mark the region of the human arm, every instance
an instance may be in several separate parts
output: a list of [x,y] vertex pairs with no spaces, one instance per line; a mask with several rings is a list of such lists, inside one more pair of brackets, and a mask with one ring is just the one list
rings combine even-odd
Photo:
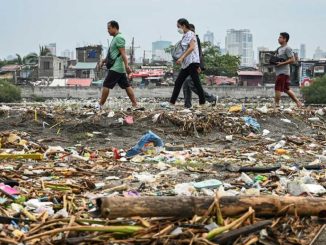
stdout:
[[276,66],[281,66],[289,64],[293,64],[295,62],[295,58],[293,55],[291,58],[286,61],[282,62],[278,62]]
[[132,71],[130,67],[129,68],[128,59],[126,53],[125,48],[119,48],[119,51],[123,60],[127,73],[130,74]]

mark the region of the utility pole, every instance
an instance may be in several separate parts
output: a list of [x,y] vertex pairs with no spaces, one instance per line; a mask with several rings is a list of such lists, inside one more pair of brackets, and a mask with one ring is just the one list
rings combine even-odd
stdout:
[[135,56],[135,49],[140,48],[140,46],[135,47],[134,44],[134,36],[132,39],[132,44],[130,50],[130,65],[132,66],[134,64]]

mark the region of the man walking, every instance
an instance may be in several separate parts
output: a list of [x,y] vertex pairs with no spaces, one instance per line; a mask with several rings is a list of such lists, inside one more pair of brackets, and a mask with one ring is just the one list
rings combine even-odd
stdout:
[[[192,92],[194,92],[198,96],[198,92],[191,77],[189,75],[188,77],[183,84],[184,104],[185,108],[191,108],[192,106],[192,102],[191,104],[192,98]],[[198,36],[199,35],[196,35],[198,48],[199,49],[200,65],[198,72],[200,73],[201,71],[205,70],[205,66],[204,64],[201,46],[200,40]],[[217,97],[212,94],[210,94],[204,90],[204,94],[206,101],[211,103],[215,105],[217,101]],[[193,24],[189,24],[190,26],[190,30],[194,32],[195,34],[195,27]]]
[[284,60],[285,61],[277,62],[275,69],[276,74],[275,93],[275,108],[278,108],[279,106],[280,101],[281,97],[281,93],[284,92],[289,95],[290,98],[295,102],[298,107],[302,106],[301,102],[298,100],[294,93],[290,88],[290,64],[294,63],[295,62],[295,58],[292,50],[287,44],[289,40],[290,37],[288,33],[284,32],[282,32],[279,37],[278,40],[279,44],[281,45],[277,50],[276,56],[280,59]]
[[128,81],[126,73],[131,73],[131,68],[129,67],[125,49],[125,39],[119,31],[119,23],[113,20],[107,23],[107,28],[108,32],[113,38],[110,45],[108,53],[105,59],[101,61],[100,66],[101,68],[105,63],[109,70],[107,75],[103,83],[102,94],[100,100],[95,107],[98,110],[100,110],[106,101],[109,95],[110,89],[113,89],[117,83],[122,89],[125,89],[128,96],[131,102],[133,107],[137,107],[137,103],[132,87]]

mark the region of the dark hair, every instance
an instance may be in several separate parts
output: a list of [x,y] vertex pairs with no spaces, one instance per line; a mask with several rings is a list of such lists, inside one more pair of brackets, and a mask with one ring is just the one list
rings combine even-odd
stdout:
[[113,21],[109,21],[108,24],[109,25],[112,27],[117,29],[118,31],[119,29],[119,25],[117,21],[111,20]]
[[182,26],[184,26],[182,25],[186,26],[186,28],[190,29],[190,25],[188,21],[189,20],[184,19],[186,18],[182,18],[178,20],[177,23]]
[[281,36],[286,39],[287,43],[289,41],[290,37],[290,36],[287,32],[284,32],[280,33],[280,35]]
[[193,31],[195,31],[195,26],[193,24],[189,24],[190,29],[189,27],[189,29]]

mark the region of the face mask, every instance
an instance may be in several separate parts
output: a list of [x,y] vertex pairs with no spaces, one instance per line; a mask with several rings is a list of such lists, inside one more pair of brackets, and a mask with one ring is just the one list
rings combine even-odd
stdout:
[[184,32],[182,28],[178,28],[178,33],[180,34],[184,34]]

